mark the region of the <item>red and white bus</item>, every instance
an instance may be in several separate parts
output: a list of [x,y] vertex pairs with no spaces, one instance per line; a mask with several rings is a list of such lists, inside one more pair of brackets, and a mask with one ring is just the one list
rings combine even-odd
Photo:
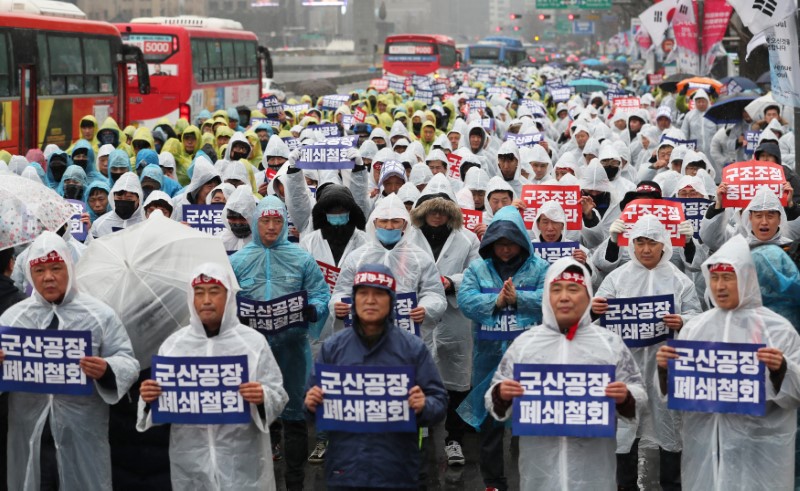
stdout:
[[[86,20],[83,12],[72,4],[61,2],[32,2],[10,4],[15,11],[0,12],[0,137],[0,148],[15,154],[24,154],[30,148],[42,148],[51,143],[65,149],[80,136],[80,119],[86,115],[95,115],[100,125],[109,116],[113,117],[122,128],[129,120],[125,104],[127,87],[125,83],[127,63],[136,63],[145,67],[141,51],[123,45],[119,32],[113,24]],[[143,78],[132,88],[133,92],[148,92],[148,78]],[[24,7],[23,13],[15,9],[20,5]]]
[[454,40],[449,37],[441,35],[409,34],[401,34],[386,37],[383,61],[383,69],[385,73],[402,76],[416,75],[437,76],[448,76],[453,70],[458,69],[459,59]]
[[[138,18],[127,24],[117,24],[124,43],[140,48],[148,65],[152,89],[150,95],[130,97],[131,119],[151,127],[161,118],[166,117],[173,124],[181,117],[192,122],[203,109],[214,110],[243,105],[254,108],[262,93],[262,78],[272,78],[272,64],[268,49],[258,46],[258,38],[254,33],[243,30],[239,22],[223,19],[189,16]],[[133,75],[128,82],[129,86],[137,85],[137,78]]]

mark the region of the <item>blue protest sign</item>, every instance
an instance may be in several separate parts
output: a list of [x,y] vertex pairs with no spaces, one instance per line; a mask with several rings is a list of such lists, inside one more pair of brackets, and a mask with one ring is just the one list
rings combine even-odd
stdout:
[[500,86],[493,86],[486,89],[487,95],[499,95],[504,96],[510,98],[514,95],[514,90],[512,87]]
[[284,137],[283,136],[282,141],[288,145],[290,151],[292,151],[301,148],[301,144],[299,139],[298,138],[290,137]]
[[[397,293],[395,307],[395,325],[419,337],[421,324],[413,321],[410,316],[410,311],[417,307],[417,296],[415,292],[409,292],[407,293]],[[353,324],[352,311],[343,320],[345,327],[352,328]],[[352,297],[342,297],[341,302],[352,305]]]
[[548,262],[550,264],[552,264],[562,257],[571,257],[574,251],[580,248],[579,242],[554,242],[550,243],[532,242],[534,254]]
[[514,398],[512,432],[516,436],[549,436],[614,438],[616,434],[616,407],[613,398],[605,396],[606,387],[615,380],[615,367],[611,365],[564,365],[542,364],[514,364],[514,377],[523,387],[525,395]]
[[324,393],[323,404],[316,408],[316,430],[339,431],[361,433],[404,432],[417,433],[415,412],[410,409],[408,402],[408,392],[415,384],[415,371],[413,366],[339,366],[316,363],[315,370],[317,383]]
[[293,327],[307,328],[308,324],[302,311],[308,306],[308,300],[307,291],[303,290],[265,301],[254,300],[237,294],[238,317],[242,323],[269,335],[278,333]]
[[300,150],[300,156],[295,166],[302,169],[329,169],[333,170],[346,169],[352,169],[354,162],[348,158],[349,150],[357,147],[358,135],[350,135],[352,136],[328,138],[323,141],[305,145]]
[[86,204],[82,201],[70,199],[65,200],[73,207],[73,214],[70,218],[70,232],[73,238],[82,243],[86,238],[88,232],[88,228],[85,223],[81,221],[82,214],[86,212]]
[[675,348],[680,358],[668,360],[668,408],[673,410],[692,411],[712,413],[730,413],[757,416],[764,416],[766,412],[765,365],[756,358],[757,350],[766,345],[676,340],[669,340],[668,345]]
[[685,219],[691,221],[694,228],[694,233],[693,237],[698,241],[700,238],[700,227],[703,219],[709,206],[713,205],[715,201],[702,198],[665,198],[663,199],[682,203],[684,211]]
[[284,111],[283,105],[276,96],[272,95],[260,99],[257,104],[257,109],[263,113],[267,118],[274,119],[279,118],[280,114]]
[[506,141],[513,141],[519,147],[531,147],[544,140],[544,134],[536,132],[538,133],[527,133],[519,134],[507,133],[506,137]]
[[441,96],[447,93],[448,91],[448,86],[446,82],[440,81],[436,81],[432,86],[432,90],[434,95],[437,96]]
[[340,106],[345,105],[350,101],[350,96],[346,94],[335,94],[333,95],[329,95],[323,96],[321,105],[322,109],[327,110],[337,110]]
[[631,348],[649,346],[659,343],[673,337],[673,332],[663,323],[663,316],[674,312],[674,294],[649,296],[626,298],[607,298],[609,309],[600,319],[601,326],[621,336],[626,345]]
[[434,91],[430,90],[421,89],[416,91],[415,98],[423,102],[428,105],[433,105],[433,92]]
[[470,111],[486,110],[487,105],[486,101],[481,99],[470,99],[466,101]]
[[745,143],[744,152],[747,157],[751,158],[756,150],[761,133],[761,131],[753,131],[749,130],[744,132]]
[[211,235],[218,235],[222,233],[224,229],[224,224],[222,214],[224,207],[222,204],[213,204],[209,205],[203,204],[197,204],[193,205],[184,205],[182,208],[182,220],[193,228]]
[[405,90],[405,82],[400,80],[389,80],[388,87],[390,89],[396,91],[394,92],[403,93]]
[[547,87],[552,97],[554,102],[565,102],[569,100],[571,96],[575,93],[575,87],[569,86],[563,86],[553,85]]
[[306,103],[301,104],[292,104],[294,105],[284,104],[283,107],[284,111],[290,111],[297,115],[305,112],[310,109],[310,104]]
[[265,124],[276,130],[280,131],[281,126],[281,122],[277,119],[264,118],[260,118],[251,118],[250,122],[252,128],[256,128],[262,124]]
[[79,365],[80,359],[92,355],[92,340],[91,331],[54,330],[30,329],[0,326],[0,349],[4,351],[5,359],[2,365],[2,378],[0,382],[0,392],[25,392],[50,394],[91,395],[94,389],[92,384]]
[[355,123],[354,119],[354,115],[350,114],[342,114],[342,117],[341,122],[342,126],[345,130],[349,130],[351,126]]
[[247,382],[249,375],[246,354],[236,356],[198,357],[180,357],[152,356],[152,378],[158,382],[162,393],[151,406],[153,422],[159,424],[169,423],[182,424],[246,424],[250,422],[250,408],[239,392],[240,385]]
[[[513,340],[528,329],[531,326],[522,326],[517,323],[516,306],[508,306],[500,310],[497,320],[494,325],[480,325],[477,335],[478,340]],[[500,294],[500,288],[481,288],[481,293]],[[536,288],[528,287],[516,287],[517,291],[534,291]]]
[[668,142],[672,142],[675,146],[682,145],[692,150],[696,150],[697,144],[697,139],[685,140],[679,139],[664,135],[661,136],[661,142],[667,141]]

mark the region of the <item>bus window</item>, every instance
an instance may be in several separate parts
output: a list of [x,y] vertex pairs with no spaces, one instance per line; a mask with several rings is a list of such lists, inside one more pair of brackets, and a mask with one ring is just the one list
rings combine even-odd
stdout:
[[84,94],[83,70],[81,54],[80,39],[76,37],[59,35],[48,35],[48,44],[51,64],[50,69],[51,90],[53,95],[74,94]]
[[235,78],[239,79],[247,77],[247,72],[248,60],[246,54],[246,49],[245,42],[241,41],[234,42],[234,47],[236,62],[236,71]]
[[38,75],[38,95],[50,95],[50,75],[48,49],[45,34],[38,32],[37,37],[38,63],[37,67],[39,71]]
[[12,65],[11,60],[11,51],[10,40],[7,33],[2,33],[0,36],[0,97],[9,97],[7,96],[17,95],[15,88],[15,82],[11,74],[14,72],[10,69]]
[[220,41],[208,41],[208,46],[209,69],[210,75],[206,80],[223,80],[222,71],[222,50]]
[[113,93],[112,72],[111,60],[108,55],[111,53],[109,41],[107,39],[85,38],[83,41],[83,50],[86,68],[86,93]]
[[236,67],[235,59],[233,41],[224,41],[221,43],[222,47],[222,63],[224,67],[223,78],[227,80],[236,78],[235,73],[235,65]]
[[194,39],[191,42],[192,54],[193,72],[196,79],[201,82],[205,81],[208,77],[208,71],[209,67],[208,62],[208,56],[206,46],[206,41]]
[[251,78],[256,77],[260,77],[260,74],[258,72],[257,49],[256,43],[248,40],[245,44],[245,54],[247,62],[247,66],[249,67],[246,77]]
[[456,51],[454,47],[449,45],[440,44],[438,48],[439,48],[440,58],[440,66],[445,67],[453,67],[456,63]]

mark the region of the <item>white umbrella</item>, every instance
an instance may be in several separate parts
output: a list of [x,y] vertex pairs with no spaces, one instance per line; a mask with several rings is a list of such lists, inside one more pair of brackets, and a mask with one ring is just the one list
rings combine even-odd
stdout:
[[230,268],[228,257],[221,239],[195,230],[155,212],[150,218],[134,226],[102,237],[91,242],[77,266],[76,283],[80,290],[90,294],[112,307],[120,317],[131,339],[135,355],[142,369],[150,367],[152,357],[166,337],[189,322],[189,311],[187,299],[191,272],[199,265],[206,262],[214,262]]
[[43,184],[12,174],[3,174],[0,178],[0,250],[32,242],[43,230],[56,231],[69,221],[74,212],[72,206],[53,190]]

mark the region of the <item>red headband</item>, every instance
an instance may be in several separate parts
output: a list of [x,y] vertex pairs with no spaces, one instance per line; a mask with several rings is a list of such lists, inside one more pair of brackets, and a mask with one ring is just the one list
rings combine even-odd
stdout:
[[47,254],[38,258],[33,259],[28,262],[31,267],[41,264],[54,263],[63,263],[65,262],[61,255],[59,255],[57,251],[52,251]]
[[565,271],[555,277],[550,284],[561,281],[577,283],[585,287],[586,285],[585,278],[582,273],[574,273]]
[[641,184],[643,185],[638,186],[636,192],[660,192],[658,189],[652,186],[645,184]]
[[282,215],[279,210],[275,209],[266,209],[261,212],[260,217],[281,217],[282,219]]
[[730,272],[735,273],[735,269],[734,269],[733,265],[726,263],[718,263],[709,266],[709,273],[718,272]]
[[191,286],[194,287],[199,285],[210,284],[222,286],[226,286],[219,280],[210,276],[203,274],[198,275],[192,282]]
[[360,272],[355,275],[354,285],[359,286],[367,286],[372,285],[385,288],[389,288],[392,292],[396,290],[395,278],[385,274],[377,272]]

